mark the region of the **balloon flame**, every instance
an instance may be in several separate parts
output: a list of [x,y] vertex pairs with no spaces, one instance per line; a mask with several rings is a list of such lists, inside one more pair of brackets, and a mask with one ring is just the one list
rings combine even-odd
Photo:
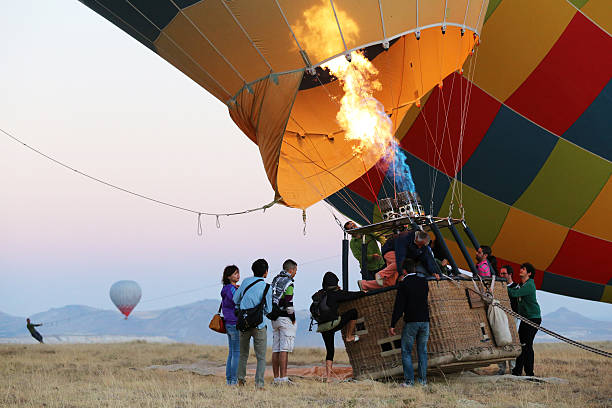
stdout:
[[374,91],[380,90],[382,87],[379,81],[374,78],[379,72],[368,59],[360,52],[351,52],[351,63],[344,56],[340,56],[322,65],[322,67],[329,70],[341,83],[344,93],[340,101],[340,109],[336,116],[338,123],[345,132],[344,136],[346,140],[358,141],[353,147],[354,153],[359,155],[368,154],[379,156],[387,156],[390,152],[389,147],[393,140],[393,124],[385,112],[383,104],[373,97]]

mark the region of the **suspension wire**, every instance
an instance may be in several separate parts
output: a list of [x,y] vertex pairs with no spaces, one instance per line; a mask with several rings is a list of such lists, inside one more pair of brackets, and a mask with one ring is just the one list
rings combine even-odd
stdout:
[[103,185],[146,200],[162,205],[198,215],[198,233],[201,233],[201,215],[217,217],[217,219],[221,216],[232,216],[246,214],[261,210],[265,210],[282,201],[282,196],[265,205],[255,208],[241,211],[226,213],[214,213],[201,211],[188,208],[153,198],[116,185],[93,176],[75,168],[29,145],[1,128],[0,129],[1,132],[13,140],[41,156],[57,164],[78,174]]
[[362,162],[362,164],[364,168],[364,173],[367,177],[368,184],[370,191],[371,192],[375,203],[381,213],[382,213],[380,206],[379,201],[373,187],[373,185],[370,178],[369,173],[366,166],[364,161],[363,158],[360,158]]
[[[298,148],[285,140],[281,141],[296,151],[312,164],[319,168],[324,172],[328,173],[336,179],[343,187],[348,187],[345,183],[331,171],[319,165],[311,159],[308,155]],[[311,186],[316,193],[320,195],[323,200],[327,197],[324,195],[311,183],[288,161],[289,166],[309,185]],[[349,194],[349,197],[353,203],[354,207],[346,201],[347,206],[348,205],[357,212],[362,212]],[[360,215],[367,221],[367,217],[361,213]]]

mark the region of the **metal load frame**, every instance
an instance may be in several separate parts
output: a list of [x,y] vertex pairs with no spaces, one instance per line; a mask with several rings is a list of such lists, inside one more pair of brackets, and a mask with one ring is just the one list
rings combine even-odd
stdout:
[[452,255],[439,228],[449,228],[465,259],[472,273],[477,274],[476,267],[455,225],[460,223],[476,251],[481,246],[467,224],[464,219],[444,218],[427,215],[421,215],[417,216],[403,216],[349,230],[344,230],[344,237],[342,243],[342,286],[344,290],[349,290],[348,275],[349,244],[348,235],[362,235],[362,261],[361,259],[362,274],[367,270],[367,245],[365,239],[367,233],[378,237],[390,233],[398,232],[408,226],[413,230],[432,231],[436,238],[436,245],[439,245],[443,254],[451,266],[453,275],[458,275],[460,271]]

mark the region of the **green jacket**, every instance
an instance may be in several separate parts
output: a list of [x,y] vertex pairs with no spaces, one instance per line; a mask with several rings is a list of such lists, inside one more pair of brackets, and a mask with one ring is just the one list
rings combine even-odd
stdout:
[[530,279],[518,288],[507,287],[509,297],[514,298],[518,298],[518,312],[520,315],[529,319],[536,318],[541,318],[541,313],[539,305],[536,298],[536,287],[533,279]]
[[[377,239],[372,235],[366,234],[367,252],[367,271],[373,271],[378,270],[385,265],[384,259],[382,257],[378,243]],[[361,261],[362,263],[362,238],[352,238],[350,242],[350,248],[354,256],[358,261],[360,265],[360,268],[362,268]],[[377,258],[372,255],[376,254],[380,257]]]

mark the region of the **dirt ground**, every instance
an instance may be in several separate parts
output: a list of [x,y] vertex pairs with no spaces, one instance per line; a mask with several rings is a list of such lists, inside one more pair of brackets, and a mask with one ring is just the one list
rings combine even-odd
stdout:
[[[342,373],[350,369],[346,352],[337,350],[338,379],[332,383],[323,383],[319,377],[323,372],[324,349],[297,349],[290,358],[295,386],[269,386],[271,378],[267,376],[265,390],[255,391],[252,376],[245,387],[227,387],[225,383],[223,367],[227,352],[227,348],[184,344],[153,344],[136,342],[121,344],[52,345],[0,345],[0,407],[168,407],[177,408],[200,407],[313,407],[471,407],[581,407],[612,407],[612,362],[608,359],[562,344],[536,344],[536,375],[560,378],[566,383],[545,383],[517,381],[510,376],[492,376],[498,367],[492,366],[459,376],[431,377],[429,386],[405,389],[392,382],[364,381],[344,381]],[[600,348],[612,350],[612,342],[595,344]],[[255,362],[251,355],[250,364]]]

